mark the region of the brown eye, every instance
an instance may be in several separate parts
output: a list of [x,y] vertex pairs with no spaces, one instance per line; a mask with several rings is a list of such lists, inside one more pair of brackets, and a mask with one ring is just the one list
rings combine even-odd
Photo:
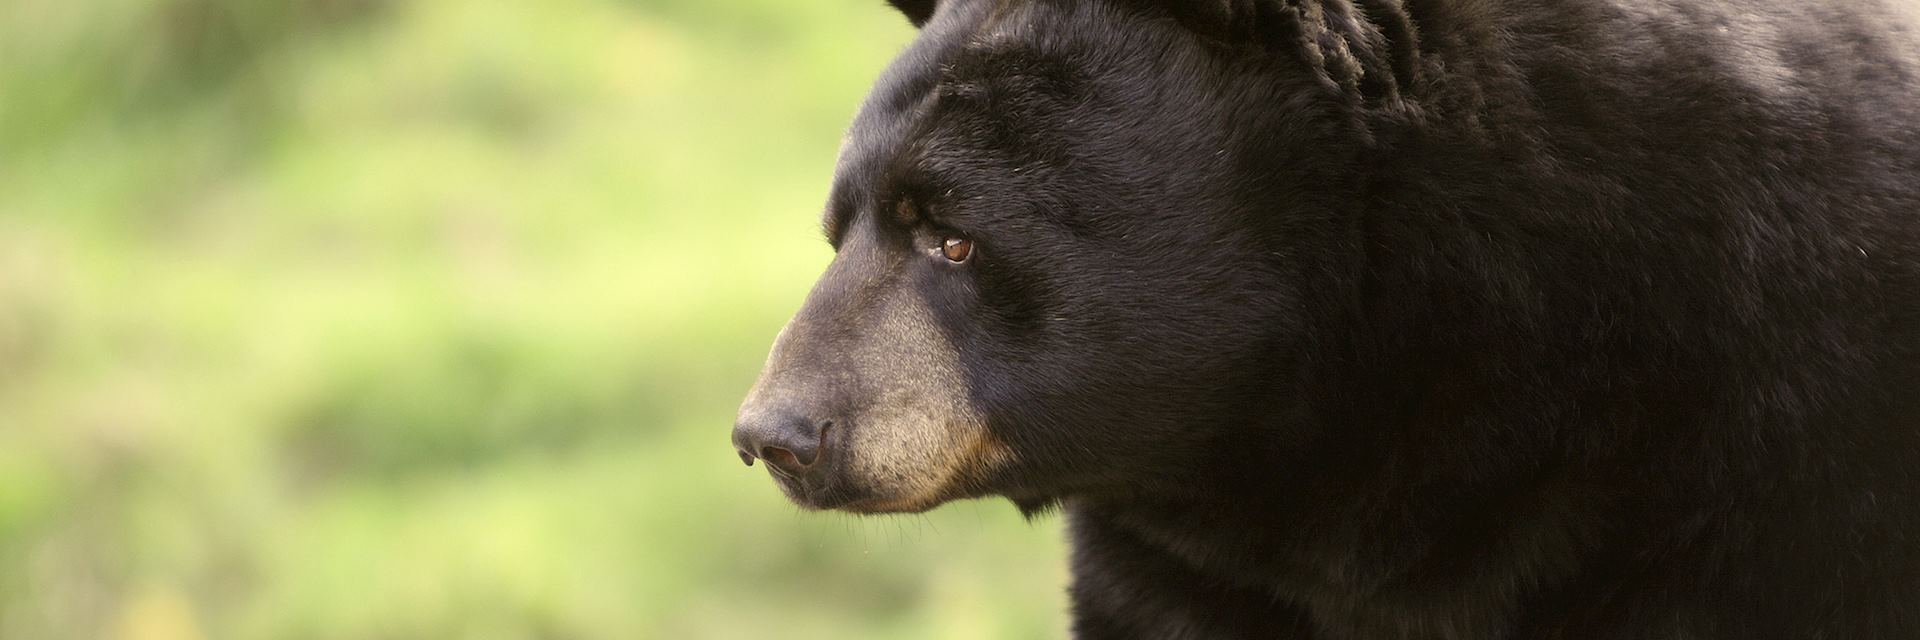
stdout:
[[942,253],[949,261],[957,263],[966,261],[970,256],[972,249],[972,241],[963,238],[949,237],[943,240]]

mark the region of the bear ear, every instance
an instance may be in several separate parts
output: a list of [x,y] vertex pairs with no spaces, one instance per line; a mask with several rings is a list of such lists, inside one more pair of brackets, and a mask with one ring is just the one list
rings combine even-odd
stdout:
[[1330,88],[1361,99],[1386,99],[1398,96],[1419,77],[1419,42],[1405,0],[1128,0],[1157,4],[1187,29],[1216,41],[1290,52],[1317,71],[1318,80]]
[[1254,0],[1129,0],[1138,4],[1156,5],[1186,28],[1208,38],[1223,41],[1241,40],[1250,35],[1253,19],[1257,14],[1253,6]]
[[924,26],[934,13],[936,8],[936,0],[889,0],[890,4],[906,16],[916,28]]

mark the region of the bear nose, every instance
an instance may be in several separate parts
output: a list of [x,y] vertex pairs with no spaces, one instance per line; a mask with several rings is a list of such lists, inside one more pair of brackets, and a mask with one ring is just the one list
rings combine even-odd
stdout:
[[774,469],[787,475],[797,477],[801,475],[817,461],[826,434],[833,424],[829,421],[819,421],[789,412],[775,411],[762,411],[743,418],[736,423],[733,432],[733,442],[743,462],[751,467],[754,459],[764,460]]

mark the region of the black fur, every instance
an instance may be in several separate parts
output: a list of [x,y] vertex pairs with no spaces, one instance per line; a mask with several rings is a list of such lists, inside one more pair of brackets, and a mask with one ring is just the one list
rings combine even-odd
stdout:
[[[880,81],[855,125],[829,210],[830,236],[870,232],[906,248],[927,227],[978,241],[970,269],[913,280],[962,358],[970,400],[1017,459],[971,489],[1008,496],[1030,512],[1062,504],[1072,525],[1075,631],[1079,638],[1920,638],[1920,12],[1910,0],[1730,0],[1704,3],[1579,0],[942,0],[942,4],[897,2],[925,32]],[[902,200],[925,212],[923,221],[888,221]]]

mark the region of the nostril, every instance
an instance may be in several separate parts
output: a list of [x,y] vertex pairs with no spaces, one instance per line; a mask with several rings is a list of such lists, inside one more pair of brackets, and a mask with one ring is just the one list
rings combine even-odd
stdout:
[[768,461],[770,465],[784,470],[796,472],[802,470],[812,462],[812,460],[803,460],[794,452],[786,448],[771,446],[761,448],[760,457]]

